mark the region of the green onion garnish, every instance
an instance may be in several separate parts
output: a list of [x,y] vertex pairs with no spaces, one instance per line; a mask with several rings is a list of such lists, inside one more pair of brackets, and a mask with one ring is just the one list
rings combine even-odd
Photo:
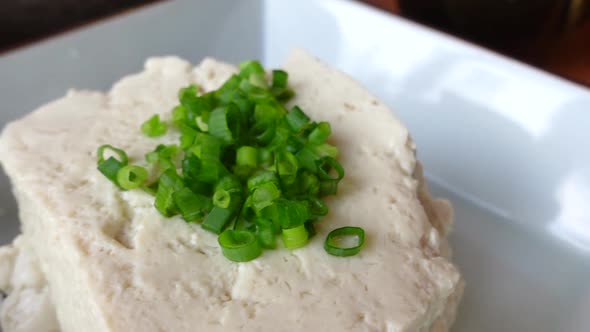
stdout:
[[[162,121],[159,115],[155,114],[141,125],[141,131],[148,137],[163,136],[170,129],[180,133],[178,144],[160,145],[145,154],[145,160],[152,170],[136,165],[130,165],[126,152],[110,145],[101,145],[97,151],[98,171],[123,190],[141,189],[155,195],[154,207],[165,217],[181,216],[188,223],[201,223],[202,228],[219,235],[218,241],[226,258],[238,262],[250,261],[261,255],[263,249],[276,249],[277,237],[281,237],[285,247],[292,250],[304,246],[314,236],[316,223],[328,213],[328,207],[321,197],[337,193],[339,182],[344,178],[344,169],[337,159],[339,149],[329,143],[331,128],[329,122],[313,122],[299,106],[293,106],[288,110],[285,104],[295,93],[288,86],[288,73],[282,70],[274,70],[269,76],[258,61],[246,61],[241,64],[239,74],[231,76],[218,90],[202,93],[194,84],[179,90],[178,97],[179,103],[172,111],[170,124]],[[362,245],[364,234],[360,228],[350,227],[333,231],[325,242],[328,253],[343,256],[355,254]],[[358,245],[351,247],[338,247],[338,238],[352,234],[358,238]],[[146,184],[148,173],[159,174],[155,181]],[[345,229],[356,230],[349,234]]]
[[237,211],[236,207],[228,206],[227,208],[223,208],[218,206],[214,206],[210,213],[206,216],[201,226],[205,229],[216,234],[220,234],[226,226],[226,225],[230,223],[235,216]]
[[287,72],[286,72],[282,70],[273,70],[272,73],[273,73],[272,78],[272,87],[275,88],[286,88],[287,86],[288,76]]
[[262,249],[259,244],[256,235],[252,232],[240,230],[227,230],[219,235],[218,241],[222,249],[224,256],[230,260],[237,262],[246,262],[254,259],[261,255]]
[[[98,165],[97,169],[107,178],[111,181],[118,186],[123,189],[118,182],[117,175],[119,171],[128,164],[128,157],[125,151],[119,149],[107,144],[100,146],[97,150],[97,161]],[[106,150],[117,156],[117,159],[113,156],[106,158]]]
[[304,224],[298,226],[293,228],[283,229],[282,234],[282,239],[284,244],[287,249],[294,249],[299,248],[303,246],[307,243],[309,236],[308,232]]
[[202,220],[211,210],[213,206],[211,199],[203,195],[194,193],[191,189],[186,187],[174,192],[173,197],[174,203],[178,208],[184,220],[188,222],[194,222]]
[[224,107],[219,107],[211,113],[208,124],[208,130],[210,134],[227,144],[233,143],[236,138],[239,127],[239,111],[234,104],[230,104]]
[[250,146],[243,146],[237,149],[236,164],[239,166],[249,167],[253,169],[257,167],[258,163],[258,157],[257,148]]
[[[363,229],[358,227],[343,227],[334,230],[329,233],[324,244],[324,249],[331,255],[344,257],[356,255],[361,249],[364,243],[365,237],[365,233]],[[346,242],[351,240],[355,242],[352,244]]]
[[291,111],[287,114],[286,119],[287,122],[293,131],[297,133],[306,127],[310,121],[310,119],[298,106],[294,106]]
[[118,173],[122,168],[126,166],[114,157],[109,157],[108,159],[100,163],[97,168],[104,176],[120,187],[117,177]]
[[257,186],[252,192],[250,196],[250,202],[255,211],[259,212],[268,206],[272,205],[274,201],[280,197],[281,193],[277,186],[272,182],[267,182]]
[[144,168],[140,166],[132,165],[128,165],[119,169],[117,173],[117,182],[121,188],[128,190],[138,188],[143,185],[148,175],[148,171]]
[[323,144],[330,135],[331,133],[331,127],[329,123],[327,122],[320,122],[310,133],[308,137],[308,141],[310,145],[318,145]]
[[128,157],[125,151],[122,150],[112,146],[113,145],[104,144],[106,145],[101,145],[97,150],[97,156],[98,160],[97,162],[99,165],[105,161],[105,153],[108,149],[109,150],[116,155],[117,155],[118,159],[117,159],[121,164],[126,165],[127,165],[128,161]]
[[178,191],[182,190],[184,187],[182,179],[177,175],[175,170],[171,169],[167,169],[160,177],[158,183],[158,188],[156,193],[155,202],[155,207],[162,215],[166,217],[170,217],[178,213],[176,205],[173,198],[173,194]]
[[213,204],[216,206],[223,208],[228,208],[231,201],[231,196],[229,192],[226,190],[221,188],[217,190],[216,190],[213,196]]
[[255,222],[257,227],[259,241],[262,247],[272,249],[276,248],[276,235],[274,225],[270,220],[263,218],[256,218]]
[[179,152],[178,146],[174,145],[165,145],[159,144],[155,150],[146,154],[145,158],[148,163],[152,163],[156,164],[163,170],[170,168],[176,168],[175,159]]
[[164,135],[167,131],[168,127],[166,123],[160,121],[160,116],[156,114],[146,121],[141,125],[141,129],[144,134],[149,137],[156,137]]

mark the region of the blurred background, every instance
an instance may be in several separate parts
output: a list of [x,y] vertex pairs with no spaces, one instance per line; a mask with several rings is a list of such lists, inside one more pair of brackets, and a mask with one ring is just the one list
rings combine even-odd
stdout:
[[[590,0],[361,0],[368,4],[467,40],[584,85],[590,86]],[[2,0],[0,4],[0,52],[7,51],[87,23],[140,6],[164,0]]]

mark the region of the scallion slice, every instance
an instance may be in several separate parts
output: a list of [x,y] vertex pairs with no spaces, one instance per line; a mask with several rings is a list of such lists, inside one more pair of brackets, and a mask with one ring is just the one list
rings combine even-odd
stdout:
[[[313,122],[300,107],[294,106],[287,112],[286,103],[294,94],[288,83],[288,73],[282,70],[274,70],[270,76],[258,61],[246,61],[241,64],[239,73],[231,76],[218,90],[205,92],[193,84],[179,90],[178,96],[179,104],[172,109],[171,120],[166,122],[157,114],[150,117],[139,127],[146,136],[159,137],[174,129],[179,135],[179,144],[159,145],[152,151],[145,154],[145,158],[152,170],[130,164],[126,152],[110,145],[101,145],[97,151],[98,171],[123,190],[141,189],[155,196],[154,206],[165,217],[179,216],[189,223],[200,222],[203,229],[219,235],[218,239],[223,253],[228,259],[241,262],[251,260],[259,256],[263,249],[276,249],[276,239],[280,234],[286,248],[295,249],[305,245],[315,233],[315,225],[328,211],[328,206],[320,197],[335,194],[344,175],[344,169],[337,160],[338,149],[327,142],[332,131],[329,122]],[[146,184],[149,173],[157,175],[157,180]]]
[[191,153],[186,153],[184,158],[181,163],[183,175],[186,179],[197,179],[201,173],[201,161],[198,157]]
[[181,102],[186,100],[187,98],[196,97],[198,92],[198,88],[194,83],[190,85],[180,89],[178,93],[178,97]]
[[304,201],[294,200],[282,200],[278,206],[278,217],[280,221],[282,230],[296,227],[304,224],[310,217],[309,208],[308,203]]
[[222,178],[216,183],[215,188],[216,191],[222,189],[233,195],[237,195],[241,197],[242,193],[242,186],[240,181],[236,176],[232,175],[227,175]]
[[272,205],[274,201],[280,197],[281,192],[273,182],[267,182],[256,186],[252,193],[250,197],[252,206],[257,213],[268,206]]
[[249,77],[248,81],[253,85],[259,88],[266,89],[268,88],[268,83],[267,81],[264,73],[259,74],[255,73],[251,73]]
[[258,122],[250,128],[250,135],[255,139],[258,144],[264,145],[268,144],[274,137],[276,130],[274,121],[268,120],[270,121]]
[[158,183],[158,189],[156,193],[155,204],[156,209],[163,215],[167,217],[170,217],[176,214],[177,208],[173,198],[173,194],[184,187],[183,182],[174,169],[167,169],[160,177]]
[[322,180],[320,181],[319,192],[320,196],[322,197],[330,195],[334,195],[337,194],[339,180],[328,179],[326,180]]
[[223,208],[228,208],[231,201],[231,196],[229,192],[227,190],[220,188],[214,192],[213,199],[213,204],[218,207]]
[[196,179],[203,182],[208,183],[215,183],[223,175],[224,171],[223,166],[219,160],[208,158],[204,158],[200,160],[200,170],[198,174]]
[[182,105],[178,105],[172,109],[172,123],[176,125],[177,126],[182,126],[186,120],[187,118],[187,112],[186,108]]
[[229,104],[228,106],[216,108],[211,114],[209,118],[208,128],[211,135],[219,139],[226,144],[231,144],[238,137],[239,123],[239,109],[233,104]]
[[157,113],[147,120],[141,125],[141,129],[144,134],[149,137],[156,137],[164,135],[167,131],[168,128],[166,123],[160,120],[160,117]]
[[308,137],[308,141],[310,145],[318,145],[323,144],[330,135],[331,133],[331,127],[329,123],[327,122],[320,122],[311,132]]
[[258,163],[258,153],[256,148],[251,146],[243,146],[237,149],[236,165],[246,167],[252,168],[253,169],[257,167]]
[[250,261],[260,256],[262,252],[262,250],[255,234],[249,231],[235,230],[226,230],[218,236],[218,244],[221,246],[223,255],[230,260],[236,262],[245,262]]
[[[325,251],[331,255],[343,257],[355,255],[360,252],[365,240],[365,231],[359,227],[352,227],[348,226],[333,230],[328,235],[325,241],[324,246]],[[349,241],[355,241],[351,244]]]
[[308,242],[309,234],[304,224],[302,224],[293,228],[283,229],[282,234],[282,239],[284,244],[287,249],[295,249],[299,248],[303,246]]
[[251,176],[247,181],[247,188],[249,192],[251,192],[260,186],[265,184],[269,182],[273,183],[278,189],[279,185],[279,179],[276,173],[271,171],[261,171]]
[[173,193],[174,202],[178,208],[184,220],[188,222],[194,222],[202,220],[213,207],[211,199],[203,195],[193,193],[193,191],[185,187]]
[[135,165],[127,165],[117,170],[117,182],[121,188],[128,190],[138,188],[143,185],[148,175],[148,171],[143,167]]
[[240,71],[239,76],[243,77],[244,78],[249,78],[251,74],[265,75],[265,71],[261,64],[258,61],[254,60],[248,60],[240,63],[239,66]]
[[296,182],[298,186],[297,194],[302,195],[307,195],[310,197],[314,197],[318,195],[320,190],[320,183],[317,176],[314,174],[305,170],[300,172],[297,178]]
[[287,138],[286,143],[286,150],[291,153],[296,153],[303,149],[305,145],[305,140],[300,137],[295,136],[291,136]]
[[184,150],[185,150],[191,147],[195,142],[195,140],[199,134],[199,131],[183,123],[178,125],[180,130],[180,148]]
[[309,204],[309,212],[312,217],[319,218],[317,217],[322,217],[328,214],[329,210],[328,205],[320,198],[310,195],[306,199]]
[[293,90],[289,88],[277,88],[273,87],[272,89],[271,87],[271,92],[278,101],[285,102],[289,101],[295,94]]
[[272,249],[276,248],[276,235],[274,230],[274,226],[271,220],[263,218],[256,218],[255,221],[258,231],[258,238],[260,243],[262,247]]
[[268,169],[270,166],[274,164],[274,154],[271,149],[267,148],[260,148],[258,151],[258,166],[264,169]]
[[298,106],[294,106],[291,110],[286,116],[285,119],[293,131],[297,133],[304,129],[310,121],[310,119]]
[[105,153],[108,149],[109,150],[117,156],[116,160],[120,162],[123,166],[128,164],[128,157],[126,153],[126,152],[111,145],[105,144],[106,145],[101,145],[97,150],[97,163],[99,164],[103,163],[106,159],[108,159],[106,155],[105,157]]
[[287,88],[288,74],[286,71],[282,70],[273,70],[272,73],[272,87],[275,88]]
[[220,159],[222,148],[222,142],[217,138],[213,136],[206,134],[199,133],[195,138],[193,146],[189,150],[200,158]]
[[287,151],[282,152],[277,154],[276,165],[276,171],[281,181],[286,184],[291,184],[295,181],[298,169],[299,169],[299,164],[297,159],[291,152]]
[[340,180],[344,177],[345,173],[343,168],[338,161],[331,157],[323,157],[317,161],[317,165],[319,170],[318,174],[321,179],[336,180]]
[[229,207],[227,208],[223,208],[218,206],[214,206],[209,214],[205,218],[201,226],[205,229],[216,234],[220,234],[222,232],[226,225],[230,223],[235,216],[236,210]]
[[148,163],[155,163],[159,165],[163,170],[176,168],[176,158],[179,152],[179,147],[173,144],[171,145],[167,145],[159,144],[155,150],[146,154],[145,158]]
[[98,169],[103,175],[114,183],[119,186],[117,179],[117,175],[120,169],[122,169],[125,165],[118,160],[113,157],[109,157],[108,159],[103,161],[98,165]]
[[300,166],[312,173],[316,173],[318,171],[316,162],[321,158],[310,149],[306,147],[305,147],[296,153],[296,157]]
[[311,150],[316,154],[321,157],[328,157],[335,158],[337,157],[339,152],[337,147],[334,146],[326,143],[311,147]]

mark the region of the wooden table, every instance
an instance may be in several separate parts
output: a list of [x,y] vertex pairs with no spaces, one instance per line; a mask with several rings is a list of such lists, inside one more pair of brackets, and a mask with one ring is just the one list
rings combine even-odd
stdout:
[[[534,40],[517,48],[500,50],[496,50],[519,60],[586,86],[590,86],[590,19],[586,19],[558,37],[551,37],[541,34]],[[402,15],[399,4],[397,0],[361,0],[364,2],[398,15]]]

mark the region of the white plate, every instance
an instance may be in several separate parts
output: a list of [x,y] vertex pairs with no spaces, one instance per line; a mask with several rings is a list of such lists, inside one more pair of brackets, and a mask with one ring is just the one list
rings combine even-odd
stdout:
[[[352,75],[395,109],[413,133],[435,194],[452,198],[456,208],[456,229],[452,239],[458,263],[468,284],[455,331],[547,331],[578,332],[590,330],[590,92],[586,89],[486,51],[356,3],[334,0],[310,1],[176,1],[148,7],[0,57],[0,81],[1,119],[4,123],[64,94],[68,87],[105,89],[120,76],[140,70],[144,59],[150,55],[177,54],[197,62],[206,54],[234,62],[246,58],[260,58],[269,65],[278,65],[291,47],[302,46]],[[1,183],[2,242],[6,243],[15,235],[17,227],[16,207],[4,178]]]

